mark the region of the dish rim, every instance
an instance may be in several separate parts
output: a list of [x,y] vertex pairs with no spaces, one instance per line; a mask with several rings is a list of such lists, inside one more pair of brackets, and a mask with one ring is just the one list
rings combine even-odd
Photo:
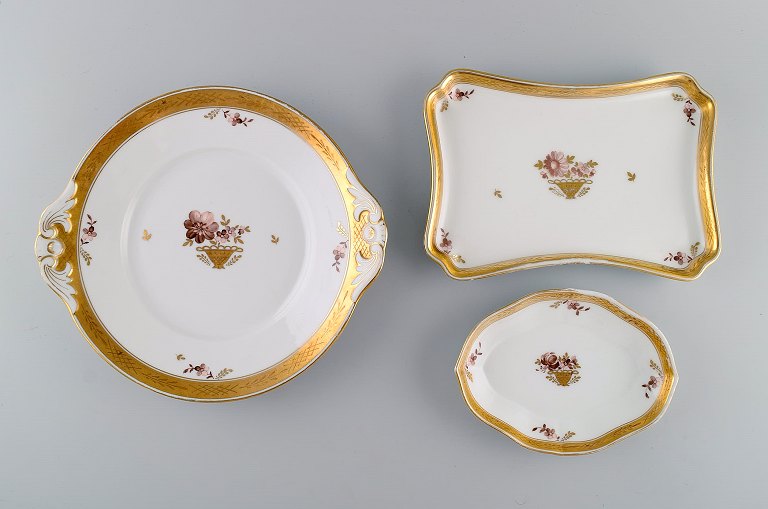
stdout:
[[[165,93],[143,102],[122,116],[93,143],[80,160],[63,193],[41,213],[34,249],[42,277],[64,303],[77,328],[93,349],[111,366],[130,380],[155,392],[181,400],[201,402],[219,402],[243,399],[265,393],[289,381],[303,372],[326,352],[344,330],[360,299],[380,274],[385,257],[387,230],[384,214],[378,201],[360,181],[344,153],[330,136],[308,116],[293,106],[268,95],[238,87],[210,85],[182,88]],[[150,125],[181,112],[220,107],[238,109],[275,121],[308,144],[321,159],[334,179],[345,207],[349,223],[350,249],[346,271],[335,300],[322,323],[306,341],[288,356],[268,368],[245,376],[213,381],[196,380],[171,374],[151,366],[124,348],[108,331],[97,317],[83,288],[81,261],[77,250],[78,227],[84,214],[84,204],[91,187],[108,161],[127,141]],[[377,239],[366,239],[363,232],[368,227],[378,228],[382,235]]]
[[[452,278],[461,280],[482,278],[522,270],[556,265],[590,263],[618,266],[684,281],[696,280],[709,265],[717,259],[721,251],[720,231],[714,194],[713,153],[716,122],[716,102],[689,74],[681,72],[661,74],[637,80],[600,84],[559,84],[523,80],[469,69],[459,68],[448,72],[437,85],[428,92],[424,102],[424,117],[432,170],[430,203],[424,237],[425,252]],[[460,83],[529,96],[579,98],[613,97],[677,85],[683,89],[699,107],[701,112],[697,154],[697,186],[705,244],[703,251],[683,269],[638,259],[595,253],[561,253],[533,255],[505,260],[470,268],[459,268],[449,256],[438,248],[436,241],[443,195],[443,165],[436,119],[436,103],[445,98],[454,85]]]
[[[492,313],[475,326],[466,339],[458,358],[454,369],[464,401],[475,416],[486,424],[502,433],[524,447],[539,452],[564,456],[590,454],[610,446],[651,426],[663,416],[669,406],[679,378],[671,349],[663,333],[650,321],[608,295],[592,291],[568,288],[544,290],[531,293]],[[653,345],[659,357],[664,377],[658,394],[654,402],[646,412],[629,422],[622,424],[594,439],[583,441],[556,442],[531,438],[513,426],[496,417],[482,407],[473,396],[469,387],[465,366],[472,347],[480,334],[492,324],[507,317],[528,306],[544,301],[572,299],[600,306],[642,332]]]

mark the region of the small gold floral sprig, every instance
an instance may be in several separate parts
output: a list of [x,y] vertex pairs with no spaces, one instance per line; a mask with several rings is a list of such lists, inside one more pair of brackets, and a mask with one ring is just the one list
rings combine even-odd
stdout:
[[218,115],[221,110],[221,108],[216,108],[208,112],[205,116],[204,114],[204,118],[209,119],[213,119]]
[[567,309],[575,311],[575,314],[578,316],[581,312],[585,312],[591,309],[590,307],[586,307],[577,301],[567,299],[562,301],[557,301],[550,305],[549,307],[556,309],[562,305],[567,305]]
[[468,379],[472,382],[473,380],[473,376],[470,370],[470,366],[475,366],[479,358],[482,354],[481,350],[482,346],[481,342],[478,342],[476,347],[470,353],[467,359],[465,366],[465,372]]
[[562,437],[557,434],[554,428],[548,427],[545,423],[540,426],[535,427],[531,430],[535,432],[537,431],[545,436],[545,438],[555,441],[562,442],[566,441],[575,436],[575,433],[571,431],[566,432]]
[[660,385],[663,380],[663,374],[659,366],[651,359],[649,364],[650,368],[654,370],[656,374],[649,377],[649,381],[641,385],[645,390],[645,396],[648,400],[654,389],[655,389]]
[[697,255],[700,247],[700,242],[697,242],[691,245],[689,249],[689,254],[683,253],[681,250],[675,253],[669,252],[667,256],[664,259],[664,261],[673,261],[681,266],[690,264]]

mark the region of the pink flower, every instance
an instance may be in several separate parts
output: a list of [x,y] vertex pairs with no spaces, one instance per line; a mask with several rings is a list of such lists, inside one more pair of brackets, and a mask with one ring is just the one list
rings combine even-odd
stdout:
[[97,236],[97,234],[94,230],[93,226],[88,227],[90,228],[86,228],[82,229],[83,234],[81,237],[81,244],[87,244]]
[[590,177],[595,174],[595,170],[586,163],[578,163],[570,169],[579,176],[584,177]]
[[334,263],[331,265],[337,270],[335,271],[340,272],[339,268],[341,264],[341,260],[346,256],[348,245],[347,241],[341,241],[336,247],[333,251],[334,259]]
[[693,114],[697,111],[694,107],[693,103],[687,99],[684,105],[683,111],[687,118],[687,122],[691,124],[691,125],[695,125],[693,118]]
[[578,366],[578,362],[576,356],[571,356],[566,353],[561,356],[560,360],[563,368],[569,370],[573,370]]
[[228,226],[216,232],[216,236],[218,241],[223,243],[230,241],[230,237],[234,235],[234,229],[230,226]]
[[202,363],[194,369],[196,370],[198,376],[204,376],[206,377],[210,375],[210,369],[206,364]]
[[661,379],[654,376],[650,376],[649,381],[641,386],[646,389],[645,397],[649,399],[649,393],[651,393],[654,389],[658,387],[661,381]]
[[231,125],[235,126],[238,124],[243,122],[243,120],[239,112],[237,112],[232,115],[228,117],[228,119],[231,124]]
[[681,266],[691,262],[693,258],[679,251],[675,254],[671,253],[665,258],[665,261],[673,261],[677,262]]
[[551,370],[555,370],[560,367],[560,363],[557,355],[553,352],[547,352],[549,353],[542,354],[539,360],[540,364],[545,368]]
[[188,373],[195,372],[197,376],[201,376],[207,378],[213,378],[213,374],[211,373],[210,368],[204,363],[200,363],[202,364],[196,366],[189,363],[189,367],[183,370],[184,373]]
[[81,244],[87,244],[97,236],[95,229],[96,220],[94,220],[90,214],[86,214],[87,218],[87,228],[82,228]]
[[545,169],[551,177],[560,177],[569,171],[569,165],[566,157],[563,152],[553,151],[545,157],[544,166]]
[[451,97],[457,101],[461,101],[465,98],[469,98],[469,97],[474,91],[474,89],[469,91],[462,91],[458,88],[456,88],[450,95]]
[[439,245],[440,249],[444,252],[448,254],[451,252],[452,246],[452,241],[448,237],[449,233],[442,229],[441,230],[441,241]]
[[469,356],[468,359],[468,363],[473,366],[475,365],[479,356],[482,355],[482,354],[477,347]]
[[202,243],[206,240],[212,240],[217,232],[219,225],[213,220],[214,216],[210,211],[202,212],[194,210],[189,213],[189,218],[183,222],[185,229],[187,227],[186,238],[195,240],[198,243]]

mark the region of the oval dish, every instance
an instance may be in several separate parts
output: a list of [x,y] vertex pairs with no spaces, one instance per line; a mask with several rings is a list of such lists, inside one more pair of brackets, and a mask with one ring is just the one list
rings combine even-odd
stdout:
[[671,351],[662,333],[651,323],[608,296],[594,292],[568,289],[544,291],[529,295],[491,315],[481,322],[468,337],[456,365],[456,372],[465,401],[476,416],[524,446],[537,451],[564,455],[582,454],[594,452],[645,428],[660,418],[669,404],[678,379]]
[[66,303],[79,329],[104,359],[129,378],[160,393],[189,400],[214,401],[237,399],[264,392],[293,378],[321,355],[341,332],[360,297],[382,268],[387,233],[381,208],[359,180],[335,143],[313,121],[285,103],[251,91],[222,87],[203,87],[177,91],[154,99],[131,111],[101,138],[82,161],[60,198],[43,212],[35,249],[43,278]]

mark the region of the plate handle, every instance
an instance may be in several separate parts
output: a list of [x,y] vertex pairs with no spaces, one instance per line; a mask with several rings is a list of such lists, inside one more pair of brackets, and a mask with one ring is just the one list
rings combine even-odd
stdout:
[[350,185],[347,190],[354,196],[353,207],[353,217],[358,224],[356,229],[360,232],[363,242],[362,248],[355,247],[355,258],[357,274],[352,281],[355,286],[352,295],[353,301],[357,301],[360,296],[378,274],[383,266],[387,234],[387,228],[380,205],[359,181],[352,170],[348,168],[347,179]]
[[74,181],[70,180],[64,192],[50,205],[43,212],[40,219],[39,228],[35,243],[35,252],[42,278],[54,292],[62,298],[73,314],[77,309],[77,302],[74,296],[76,292],[71,284],[72,280],[71,275],[73,269],[69,260],[60,268],[62,259],[67,249],[61,234],[69,234],[72,230],[72,223],[70,210],[75,203],[75,196],[76,185]]

